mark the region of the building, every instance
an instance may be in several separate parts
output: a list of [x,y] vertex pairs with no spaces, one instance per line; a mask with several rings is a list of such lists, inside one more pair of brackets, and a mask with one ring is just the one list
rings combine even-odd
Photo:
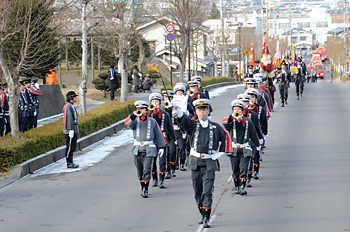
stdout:
[[313,50],[314,48],[313,46],[316,39],[316,34],[311,31],[300,28],[292,28],[294,29],[285,32],[281,34],[282,38],[287,38],[289,42],[290,40],[292,44],[295,43],[297,49],[308,50]]

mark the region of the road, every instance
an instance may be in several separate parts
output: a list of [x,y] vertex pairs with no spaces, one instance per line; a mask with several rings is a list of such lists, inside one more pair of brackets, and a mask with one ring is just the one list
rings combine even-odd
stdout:
[[[210,229],[202,230],[197,223],[199,215],[194,201],[189,171],[177,171],[177,177],[166,181],[167,189],[150,188],[150,197],[144,200],[140,195],[140,188],[137,179],[129,144],[111,150],[111,154],[95,165],[72,173],[57,173],[24,178],[0,190],[0,231],[141,231],[163,232],[178,231],[279,231],[350,231],[350,203],[347,196],[350,191],[348,168],[350,163],[348,138],[350,109],[346,105],[350,98],[350,85],[330,83],[327,75],[325,79],[315,83],[306,84],[304,97],[297,102],[294,92],[295,86],[290,87],[289,105],[283,108],[277,107],[270,122],[267,145],[261,166],[260,180],[253,180],[247,196],[235,195],[233,185],[227,181],[230,174],[229,162],[227,157],[220,158],[221,172],[217,172],[215,184],[212,225]],[[230,103],[239,93],[243,92],[243,86],[228,91],[212,99],[214,108],[213,119],[217,121],[230,114]]]

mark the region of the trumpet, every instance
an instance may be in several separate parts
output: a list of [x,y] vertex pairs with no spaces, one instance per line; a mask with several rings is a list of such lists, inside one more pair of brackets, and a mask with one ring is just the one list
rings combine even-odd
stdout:
[[171,106],[169,102],[167,101],[165,102],[164,103],[164,107],[168,109],[169,108],[171,108]]
[[237,119],[243,116],[243,114],[239,112],[235,111],[237,112],[234,112],[233,117]]
[[136,110],[136,115],[139,116],[143,115],[142,114],[142,111],[139,109]]
[[148,110],[153,111],[155,108],[156,107],[152,104],[151,103],[148,107]]
[[190,96],[192,96],[196,93],[192,90],[190,90],[189,93]]

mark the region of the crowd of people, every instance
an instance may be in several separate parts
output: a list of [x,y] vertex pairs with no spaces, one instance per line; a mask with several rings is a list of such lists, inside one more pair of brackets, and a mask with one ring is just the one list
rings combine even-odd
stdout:
[[186,171],[188,167],[191,171],[191,177],[196,204],[201,216],[199,222],[205,228],[209,228],[212,203],[212,195],[215,178],[215,172],[220,170],[218,158],[225,154],[229,157],[232,171],[232,179],[235,189],[235,194],[247,195],[247,188],[252,186],[252,178],[258,181],[262,151],[265,147],[265,143],[268,138],[268,123],[274,110],[275,101],[273,93],[276,89],[275,85],[279,82],[281,108],[288,104],[288,89],[293,82],[296,87],[296,95],[298,100],[303,96],[305,80],[308,74],[301,57],[298,60],[297,70],[290,71],[290,60],[286,56],[279,69],[277,69],[273,78],[267,77],[260,73],[259,66],[248,66],[248,71],[245,75],[246,90],[235,98],[231,103],[231,114],[223,119],[221,124],[211,121],[211,114],[213,110],[208,91],[201,86],[201,76],[195,76],[187,83],[177,83],[172,90],[165,90],[161,93],[151,93],[148,101],[138,101],[134,103],[137,110],[128,117],[125,123],[133,131],[134,141],[131,153],[134,155],[134,160],[141,189],[141,196],[147,199],[150,182],[153,187],[165,188],[165,179],[176,178],[176,170]]
[[[38,96],[42,95],[41,89],[37,79],[25,78],[24,80],[20,81],[19,94],[18,110],[19,130],[22,132],[24,132],[37,127],[37,123],[39,111],[39,103]],[[1,103],[0,110],[0,136],[3,136],[11,132],[10,122],[9,107],[9,101],[8,84],[3,82],[0,86],[0,94]]]

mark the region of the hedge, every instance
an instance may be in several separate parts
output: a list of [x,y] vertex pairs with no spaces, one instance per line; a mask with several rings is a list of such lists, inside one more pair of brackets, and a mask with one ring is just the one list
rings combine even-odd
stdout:
[[[214,84],[225,82],[232,82],[235,80],[231,77],[203,77],[201,82],[203,87]],[[166,86],[166,89],[171,90],[172,90],[176,83],[175,83],[171,86]],[[165,89],[163,86],[161,89],[161,91]],[[186,82],[187,84],[187,81]]]
[[[9,170],[12,166],[52,150],[65,144],[65,137],[63,133],[63,119],[47,124],[41,127],[36,128],[22,134],[22,138],[18,139],[8,135],[0,139],[0,171]],[[124,103],[114,101],[112,102],[106,103],[100,107],[87,111],[87,116],[79,116],[78,119],[80,132],[77,136],[83,137],[115,123],[127,117],[135,109],[134,100],[130,100]]]

